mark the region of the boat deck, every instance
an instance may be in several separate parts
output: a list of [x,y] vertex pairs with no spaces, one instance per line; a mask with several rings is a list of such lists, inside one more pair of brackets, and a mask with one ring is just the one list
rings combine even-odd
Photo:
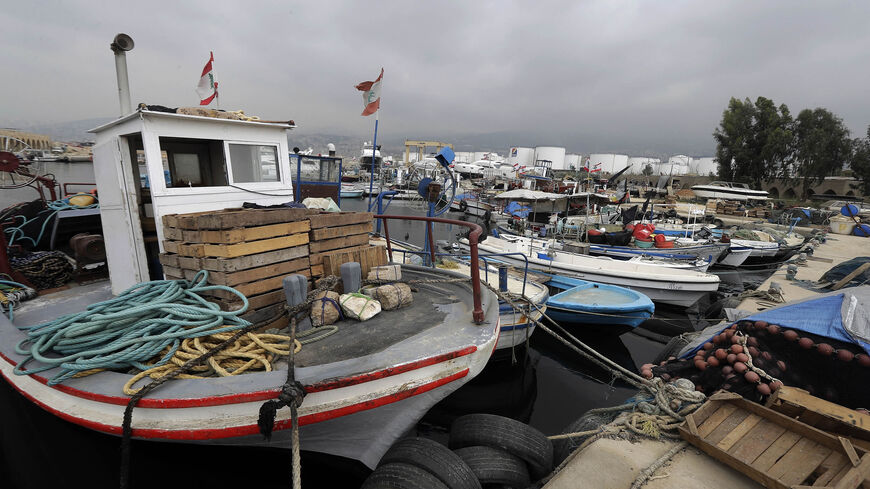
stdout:
[[[788,303],[831,291],[826,289],[818,290],[810,284],[818,281],[825,272],[834,266],[857,256],[865,256],[870,255],[870,239],[851,235],[845,235],[827,234],[827,241],[815,249],[813,255],[805,265],[799,265],[795,280],[787,280],[786,275],[787,266],[783,264],[768,279],[758,286],[757,290],[762,291],[768,290],[772,282],[777,282],[782,289],[784,298]],[[770,307],[769,300],[764,298],[748,297],[741,302],[737,308],[755,313]]]
[[[338,332],[306,346],[296,355],[297,379],[305,384],[374,371],[441,356],[466,355],[492,338],[498,321],[498,303],[493,293],[482,289],[483,309],[487,319],[479,326],[470,321],[473,304],[470,284],[462,282],[416,284],[412,304],[393,311],[383,311],[368,321],[344,320],[337,322]],[[88,305],[111,298],[108,281],[76,287],[37,298],[23,304],[16,312],[14,324],[5,316],[0,316],[0,353],[12,365],[25,358],[15,352],[15,345],[26,336],[16,327],[36,325],[66,314],[83,311]],[[286,363],[275,365],[276,371],[233,377],[214,378],[207,388],[196,379],[178,379],[163,386],[155,395],[162,398],[186,398],[197,394],[226,395],[254,391],[280,385],[285,377]],[[99,375],[69,379],[63,384],[77,389],[112,396],[121,395],[121,387],[130,377],[129,373],[105,372]],[[412,266],[403,266],[403,277],[407,280],[433,280],[458,277],[455,273]],[[42,378],[53,377],[56,368],[36,375]]]

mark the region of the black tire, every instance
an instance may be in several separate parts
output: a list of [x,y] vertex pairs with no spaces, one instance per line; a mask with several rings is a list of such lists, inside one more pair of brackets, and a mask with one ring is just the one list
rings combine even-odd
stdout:
[[379,466],[394,463],[408,464],[425,470],[439,479],[450,489],[482,489],[476,475],[460,457],[446,447],[435,441],[429,439],[416,437],[400,440],[389,449],[379,462]]
[[[585,414],[568,425],[559,434],[577,433],[586,431],[595,430],[612,421],[618,412],[603,414]],[[554,464],[561,464],[570,454],[584,443],[591,435],[582,437],[568,438],[560,439],[553,441],[554,451]]]
[[663,361],[667,360],[671,356],[675,356],[687,345],[691,342],[694,337],[687,334],[681,334],[671,338],[669,342],[665,346],[655,357],[652,362],[654,365],[658,365]]
[[531,481],[526,463],[521,459],[503,450],[484,446],[470,446],[455,450],[456,454],[468,465],[483,485],[490,485],[497,484],[501,487],[506,487],[512,489],[524,489],[530,485]]
[[393,463],[380,466],[370,474],[362,484],[361,489],[448,489],[439,479],[423,469],[408,464],[398,463]]
[[469,414],[456,419],[451,426],[449,444],[452,449],[474,446],[485,446],[501,449],[524,460],[528,464],[532,476],[537,480],[549,474],[553,466],[553,446],[549,439],[541,432],[521,422],[505,417],[488,414]]

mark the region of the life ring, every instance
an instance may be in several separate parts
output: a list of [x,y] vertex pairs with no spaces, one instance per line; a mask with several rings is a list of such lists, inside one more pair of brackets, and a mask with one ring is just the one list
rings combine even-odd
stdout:
[[466,212],[468,208],[468,205],[466,201],[465,200],[461,200],[459,206],[461,212]]

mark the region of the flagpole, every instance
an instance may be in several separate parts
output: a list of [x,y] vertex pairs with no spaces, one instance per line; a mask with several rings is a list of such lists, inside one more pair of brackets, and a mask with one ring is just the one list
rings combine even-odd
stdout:
[[370,189],[368,209],[371,210],[372,206],[373,188],[374,173],[376,158],[377,144],[377,136],[379,117],[379,109],[375,111],[376,119],[374,132],[373,147],[373,151],[371,164],[370,171]]

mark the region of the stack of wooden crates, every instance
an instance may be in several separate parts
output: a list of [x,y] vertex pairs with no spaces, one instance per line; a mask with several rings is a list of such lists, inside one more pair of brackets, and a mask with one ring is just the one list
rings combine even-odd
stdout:
[[[191,279],[201,270],[208,270],[208,284],[231,286],[249,299],[249,311],[242,317],[254,323],[277,316],[284,306],[283,277],[296,273],[314,279],[324,275],[324,268],[331,274],[338,275],[341,262],[358,261],[362,265],[364,277],[371,267],[386,264],[386,254],[383,247],[368,245],[372,221],[372,213],[322,213],[305,209],[282,208],[278,209],[230,209],[198,213],[163,216],[164,250],[160,257],[166,279]],[[203,292],[225,310],[238,309],[242,303],[236,295],[224,290]],[[285,315],[267,327],[281,328],[288,323]]]

